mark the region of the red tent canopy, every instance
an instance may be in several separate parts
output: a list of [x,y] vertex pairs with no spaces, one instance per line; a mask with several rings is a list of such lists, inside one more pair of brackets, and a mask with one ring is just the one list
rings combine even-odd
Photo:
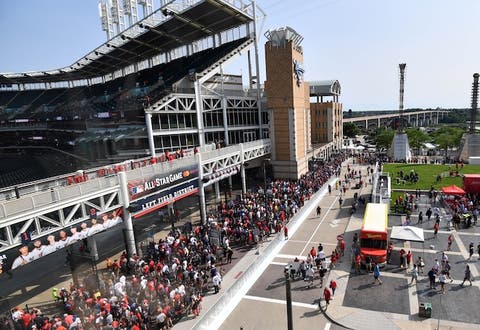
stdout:
[[459,187],[455,185],[451,185],[451,186],[442,187],[442,192],[448,195],[464,195],[465,193],[465,191]]

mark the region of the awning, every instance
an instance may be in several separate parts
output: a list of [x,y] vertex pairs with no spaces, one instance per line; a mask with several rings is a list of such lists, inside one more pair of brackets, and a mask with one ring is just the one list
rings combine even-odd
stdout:
[[415,227],[411,226],[393,226],[392,229],[390,237],[392,239],[397,239],[407,241],[411,241],[424,242],[424,232],[422,228]]
[[455,185],[451,185],[451,186],[442,187],[442,192],[448,195],[464,195],[465,193],[465,191],[459,187]]

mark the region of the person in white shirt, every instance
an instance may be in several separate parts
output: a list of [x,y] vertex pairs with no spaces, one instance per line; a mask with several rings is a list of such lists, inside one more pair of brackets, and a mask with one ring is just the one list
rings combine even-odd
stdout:
[[117,225],[123,222],[123,219],[119,216],[120,210],[119,208],[118,210],[114,210],[112,213],[112,226]]
[[53,235],[49,235],[47,238],[47,240],[49,243],[48,245],[44,247],[43,251],[43,255],[46,255],[52,253],[56,251],[56,243],[55,238]]
[[34,249],[30,252],[29,257],[30,255],[31,261],[34,260],[35,260],[43,256],[43,251],[45,247],[44,247],[39,239],[38,239],[34,241]]
[[76,227],[72,227],[70,230],[71,234],[72,235],[68,237],[68,243],[66,244],[73,244],[78,241],[82,239],[83,238],[81,234],[81,233],[78,232]]
[[221,281],[221,276],[219,272],[217,272],[215,276],[214,276],[212,280],[215,292],[214,290],[215,295],[216,294],[219,292]]
[[148,281],[143,275],[141,278],[140,285],[143,291],[144,289],[145,291]]
[[97,223],[97,221],[96,219],[92,219],[91,221],[92,225],[89,229],[88,232],[88,236],[90,236],[99,232],[103,230],[104,228],[102,224]]
[[11,268],[12,270],[24,265],[28,263],[29,261],[29,255],[28,246],[24,245],[19,248],[20,255],[14,260]]
[[81,225],[81,230],[79,234],[80,239],[85,239],[88,235],[89,230],[88,226],[84,221]]
[[105,229],[112,227],[115,224],[113,220],[109,218],[107,213],[103,213],[102,216],[102,224]]
[[60,239],[56,242],[55,246],[56,250],[59,250],[67,246],[68,241],[67,240],[67,236],[66,232],[62,230],[62,231],[59,232],[59,237]]

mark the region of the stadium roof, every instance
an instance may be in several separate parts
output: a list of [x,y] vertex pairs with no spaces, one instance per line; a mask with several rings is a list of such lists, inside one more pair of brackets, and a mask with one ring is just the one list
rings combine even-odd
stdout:
[[37,72],[9,73],[0,73],[0,84],[44,83],[80,80],[101,77],[128,66],[167,52],[181,46],[235,27],[248,23],[253,20],[252,7],[246,5],[241,1],[219,0],[197,0],[184,3],[183,8],[181,3],[171,2],[125,30],[70,66],[61,69]]

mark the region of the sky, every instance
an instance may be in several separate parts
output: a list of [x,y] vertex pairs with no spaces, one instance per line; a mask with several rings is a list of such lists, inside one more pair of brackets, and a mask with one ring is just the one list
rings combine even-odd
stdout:
[[[478,17],[480,12],[480,0],[401,0],[257,0],[257,5],[265,11],[266,16],[259,24],[259,28],[263,27],[259,44],[261,64],[260,80],[265,81],[263,44],[267,41],[263,35],[268,30],[288,25],[305,38],[302,43],[304,58],[305,80],[339,79],[342,89],[341,101],[345,110],[377,110],[398,109],[399,63],[407,63],[405,86],[405,108],[465,108],[470,106],[471,87],[473,73],[480,71],[480,50]],[[106,41],[105,32],[101,30],[100,20],[98,16],[98,0],[32,0],[12,1],[0,0],[0,72],[19,72],[55,69],[70,65]],[[247,74],[246,59],[242,59],[224,71]],[[159,0],[154,0],[157,8]]]

